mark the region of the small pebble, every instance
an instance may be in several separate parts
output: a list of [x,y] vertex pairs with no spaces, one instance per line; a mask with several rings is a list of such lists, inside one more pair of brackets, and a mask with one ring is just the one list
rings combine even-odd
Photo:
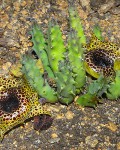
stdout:
[[105,126],[111,130],[111,131],[116,132],[118,128],[117,129],[117,125],[112,122],[110,122]]
[[60,138],[53,138],[55,139],[50,139],[49,141],[51,144],[56,143],[60,141]]
[[59,136],[55,133],[52,133],[51,136],[53,138],[57,138]]
[[120,142],[118,142],[117,145],[117,150],[120,150]]
[[69,119],[73,119],[74,115],[75,114],[71,111],[67,111],[67,114],[66,112],[65,116],[69,121]]
[[58,114],[57,113],[56,119],[64,119],[65,117],[66,116],[62,113]]
[[8,70],[9,66],[10,68],[12,64],[11,63],[11,62],[7,62],[2,66],[3,70]]
[[89,145],[93,148],[98,144],[98,139],[97,141],[96,137],[92,136],[87,136],[85,139],[85,143]]

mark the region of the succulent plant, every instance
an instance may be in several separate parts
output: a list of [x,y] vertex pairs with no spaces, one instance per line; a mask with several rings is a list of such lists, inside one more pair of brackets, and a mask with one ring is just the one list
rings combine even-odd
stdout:
[[[43,34],[37,25],[34,26],[32,31],[31,32],[33,45],[33,49],[36,53],[38,57],[38,60],[33,59],[30,55],[25,55],[23,58],[23,72],[33,88],[37,91],[40,96],[46,99],[47,102],[57,102],[58,100],[62,103],[67,104],[71,103],[74,99],[76,95],[76,94],[80,93],[81,87],[83,87],[86,81],[86,77],[83,60],[83,53],[82,44],[85,44],[86,41],[82,26],[79,18],[77,12],[71,9],[70,10],[70,22],[71,28],[74,30],[70,34],[67,47],[65,47],[60,28],[56,23],[50,22],[49,25],[47,33],[47,39],[45,39]],[[51,80],[55,82],[56,88],[55,88],[49,84]],[[45,79],[44,77],[45,73],[47,73],[47,77]]]
[[[80,98],[79,98],[77,102],[85,106],[92,106],[96,105],[95,98],[98,103],[97,98],[98,96],[107,91],[110,84],[110,79],[115,77],[115,72],[117,76],[117,74],[114,69],[114,64],[115,60],[119,58],[120,54],[118,50],[118,46],[112,43],[106,42],[102,36],[101,28],[96,24],[93,29],[93,34],[90,43],[86,44],[86,39],[82,25],[79,16],[77,12],[74,8],[70,7],[69,10],[69,14],[70,32],[68,36],[68,43],[66,47],[65,46],[64,41],[62,37],[62,33],[59,26],[53,20],[49,24],[47,34],[47,38],[44,38],[44,35],[39,27],[35,25],[31,32],[33,45],[33,49],[36,53],[38,57],[38,60],[33,59],[30,55],[25,55],[23,58],[23,72],[33,88],[38,92],[39,96],[45,98],[47,102],[53,103],[59,101],[62,103],[67,105],[73,101],[76,95],[80,94],[81,90],[86,89],[86,81],[88,77],[86,76],[86,72],[97,79],[95,80],[92,79],[88,86],[86,94],[84,99],[84,95]],[[106,79],[102,82],[104,86],[101,86],[101,76]],[[92,93],[89,91],[91,90],[95,91]],[[111,91],[109,87],[109,92]]]
[[93,30],[93,34],[90,43],[85,46],[84,44],[85,49],[86,48],[85,58],[84,65],[85,63],[85,68],[88,74],[97,79],[91,79],[91,83],[90,81],[87,85],[87,90],[85,94],[79,97],[76,101],[76,103],[80,105],[85,106],[95,107],[99,101],[98,97],[101,97],[102,99],[102,94],[106,92],[106,96],[110,99],[114,99],[114,100],[120,97],[119,91],[120,91],[119,81],[120,79],[120,62],[119,60],[120,56],[120,52],[118,51],[118,47],[116,44],[103,41],[105,39],[102,37],[102,33],[101,30],[99,26],[95,26]]
[[103,77],[105,76],[101,76],[96,80],[94,80],[89,83],[86,88],[86,93],[81,96],[80,95],[76,101],[76,104],[79,105],[81,105],[85,107],[85,106],[94,107],[94,109],[96,105],[100,102],[102,101],[97,97],[101,97],[103,93],[101,90],[104,88],[106,89],[107,87],[106,88],[103,86],[106,86],[107,80]]

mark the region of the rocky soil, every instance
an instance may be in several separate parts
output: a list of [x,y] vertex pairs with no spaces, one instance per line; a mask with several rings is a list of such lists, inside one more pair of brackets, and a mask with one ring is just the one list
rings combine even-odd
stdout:
[[[30,38],[29,33],[34,23],[40,24],[44,32],[46,32],[49,20],[53,18],[57,21],[61,28],[63,35],[64,40],[66,40],[66,36],[69,31],[68,5],[74,5],[78,10],[84,26],[85,33],[89,39],[91,35],[92,29],[95,24],[99,24],[103,32],[103,34],[106,38],[104,39],[120,44],[120,1],[118,0],[62,0],[1,0],[0,7],[0,20],[1,18],[0,27],[0,75],[9,75],[10,69],[16,67],[14,66],[20,62],[21,55],[30,50],[32,45],[29,39]],[[59,104],[52,105],[48,104],[48,109],[52,112],[54,119],[52,126],[46,131],[36,132],[33,128],[33,120],[25,123],[25,124],[15,128],[5,135],[4,139],[0,145],[0,150],[120,150],[120,101],[111,101],[105,100],[103,104],[98,105],[96,109],[90,108],[77,108],[73,102],[70,106],[66,106]]]

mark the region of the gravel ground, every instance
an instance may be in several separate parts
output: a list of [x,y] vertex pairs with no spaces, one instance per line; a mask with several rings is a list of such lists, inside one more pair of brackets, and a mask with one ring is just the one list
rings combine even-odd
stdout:
[[[25,0],[2,0],[0,8],[0,16],[1,20],[0,25],[0,75],[8,75],[11,67],[14,67],[14,64],[19,62],[21,55],[30,49],[32,44],[29,39],[29,32],[35,22],[41,25],[44,32],[46,31],[49,19],[55,18],[60,26],[63,32],[63,37],[66,41],[66,36],[68,32],[68,4],[75,5],[78,10],[83,22],[85,32],[89,39],[91,34],[91,30],[94,24],[99,24],[103,31],[103,35],[105,35],[107,40],[109,40],[113,42],[120,43],[120,24],[119,25],[120,17],[120,0],[97,0],[97,2],[94,0],[40,0]],[[3,141],[0,145],[0,150],[68,150],[120,150],[120,105],[119,101],[111,101],[105,100],[103,104],[98,105],[98,106],[95,110],[91,108],[78,108],[73,104],[66,106],[59,104],[52,105],[48,104],[48,107],[52,112],[54,119],[52,126],[46,131],[36,132],[33,128],[33,120],[30,121],[19,127],[18,127],[6,134]]]

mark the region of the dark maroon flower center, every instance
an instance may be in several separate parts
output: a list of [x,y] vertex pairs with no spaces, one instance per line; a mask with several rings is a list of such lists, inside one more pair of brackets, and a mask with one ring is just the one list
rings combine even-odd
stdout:
[[111,67],[109,66],[113,67],[113,61],[114,60],[110,59],[109,54],[106,54],[108,53],[104,50],[100,49],[96,50],[94,50],[89,52],[90,58],[91,59],[95,66],[104,67],[102,68],[107,67]]
[[15,111],[19,106],[19,101],[16,95],[12,94],[9,95],[4,99],[1,101],[0,102],[0,106],[2,110],[8,113],[11,113]]

